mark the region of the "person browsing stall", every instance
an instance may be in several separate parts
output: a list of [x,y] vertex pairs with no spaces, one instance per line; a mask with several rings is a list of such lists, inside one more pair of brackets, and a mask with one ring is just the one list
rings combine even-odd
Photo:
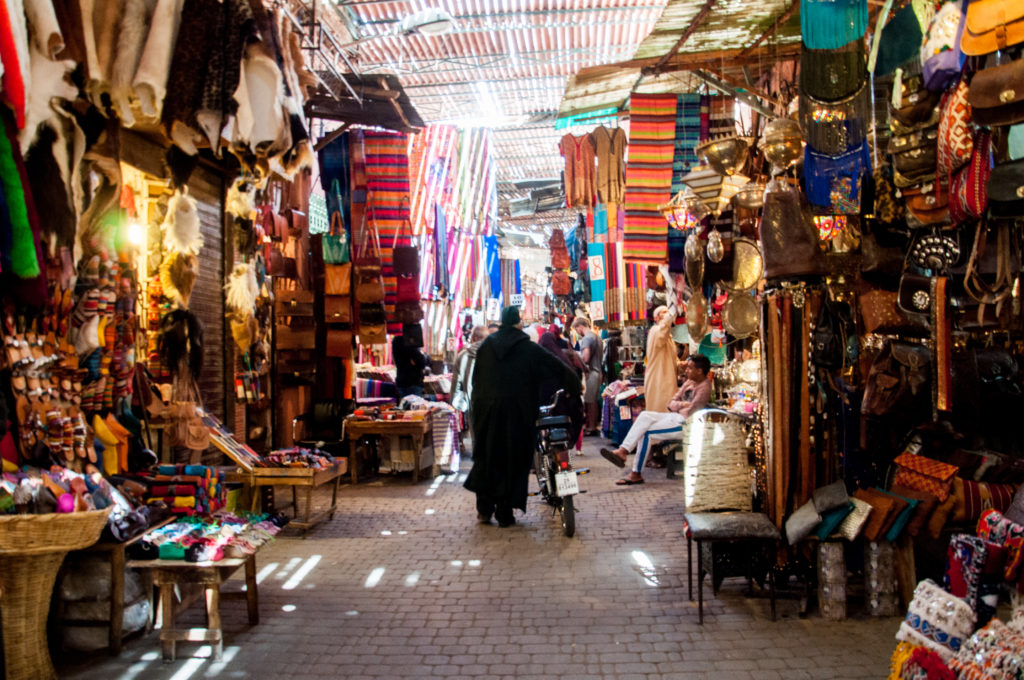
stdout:
[[602,364],[603,352],[603,345],[601,339],[592,329],[590,321],[583,317],[576,317],[571,325],[572,330],[576,332],[579,337],[579,354],[587,368],[584,397],[586,416],[585,434],[589,436],[599,434],[600,419],[601,389],[603,378]]
[[652,441],[662,441],[681,436],[683,422],[693,413],[706,407],[711,398],[710,361],[704,355],[696,355],[687,360],[685,371],[686,380],[668,403],[668,412],[643,411],[630,428],[620,447],[616,449],[601,448],[601,455],[618,467],[624,468],[629,453],[637,451],[630,474],[616,482],[617,485],[643,484],[642,470]]

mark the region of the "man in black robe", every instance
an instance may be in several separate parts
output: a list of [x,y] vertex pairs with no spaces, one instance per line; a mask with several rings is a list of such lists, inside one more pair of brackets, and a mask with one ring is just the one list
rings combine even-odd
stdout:
[[521,329],[519,309],[513,306],[503,309],[500,329],[486,338],[479,347],[473,374],[472,402],[474,450],[473,465],[464,487],[477,494],[478,520],[488,524],[493,514],[502,528],[514,524],[513,507],[525,511],[529,474],[536,445],[536,421],[538,416],[540,382],[555,375],[569,394],[577,397],[581,392],[580,380],[571,369],[550,353],[531,341]]

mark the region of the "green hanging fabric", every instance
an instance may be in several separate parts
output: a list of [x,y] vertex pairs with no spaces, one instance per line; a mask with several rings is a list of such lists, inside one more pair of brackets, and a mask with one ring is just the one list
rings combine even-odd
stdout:
[[12,233],[12,242],[10,254],[11,267],[14,274],[23,279],[31,279],[39,276],[41,272],[38,261],[34,236],[30,225],[23,186],[10,141],[6,134],[0,134],[0,180],[7,203]]

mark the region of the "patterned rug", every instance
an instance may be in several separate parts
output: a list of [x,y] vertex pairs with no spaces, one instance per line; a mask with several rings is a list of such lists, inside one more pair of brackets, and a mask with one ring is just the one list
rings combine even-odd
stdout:
[[678,105],[676,113],[676,127],[674,144],[673,173],[671,191],[672,195],[684,189],[682,179],[692,168],[697,166],[699,162],[695,149],[700,144],[701,138],[701,101],[704,96],[697,94],[679,94],[678,99]]
[[630,261],[658,264],[667,262],[667,222],[658,210],[658,206],[667,203],[671,196],[676,125],[677,95],[649,95],[633,94],[630,105],[630,123],[625,196],[625,236],[623,257]]
[[382,270],[385,289],[385,307],[387,314],[387,332],[392,335],[402,334],[402,326],[394,317],[397,288],[397,279],[393,270],[393,248],[397,245],[409,245],[411,241],[411,232],[407,226],[403,232],[403,226],[409,218],[410,206],[410,192],[408,146],[407,134],[398,133],[366,131],[364,140],[365,146],[368,199],[368,210],[372,216],[379,234],[382,253]]

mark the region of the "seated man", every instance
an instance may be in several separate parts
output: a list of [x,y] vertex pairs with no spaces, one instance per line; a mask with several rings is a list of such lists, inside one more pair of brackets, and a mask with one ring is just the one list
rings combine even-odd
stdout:
[[667,405],[669,413],[645,411],[638,416],[618,449],[601,448],[601,455],[620,468],[625,466],[627,456],[631,451],[637,450],[631,473],[626,477],[617,481],[617,485],[640,484],[644,482],[641,472],[652,441],[666,440],[681,436],[683,422],[690,414],[706,407],[710,400],[711,392],[711,381],[708,377],[711,362],[704,355],[694,355],[687,360],[685,370],[686,380]]

